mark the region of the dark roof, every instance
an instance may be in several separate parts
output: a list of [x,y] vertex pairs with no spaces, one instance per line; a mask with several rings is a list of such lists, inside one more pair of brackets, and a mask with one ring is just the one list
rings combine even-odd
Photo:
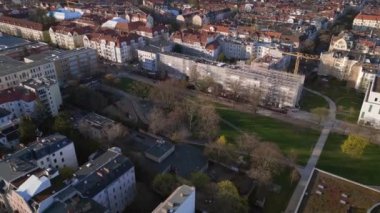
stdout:
[[117,179],[122,175],[134,167],[129,159],[113,148],[112,148],[107,151],[95,159],[87,163],[75,173],[74,177],[78,178],[79,182],[74,186],[76,190],[80,192],[83,196],[88,197],[92,197],[97,194],[107,186]]
[[20,101],[31,102],[35,100],[36,100],[37,97],[36,97],[35,93],[31,92],[28,90],[22,87],[14,87],[16,88],[11,88],[4,90],[0,91],[0,104],[2,104],[15,101]]
[[3,108],[0,108],[0,117],[4,117],[10,115],[11,113],[11,112]]
[[54,134],[49,136],[45,137],[40,140],[33,143],[27,147],[19,151],[14,153],[11,158],[17,158],[22,159],[27,161],[40,159],[47,155],[51,155],[50,154],[55,152],[63,147],[68,145],[69,144],[73,142],[70,140],[65,136],[58,134]]

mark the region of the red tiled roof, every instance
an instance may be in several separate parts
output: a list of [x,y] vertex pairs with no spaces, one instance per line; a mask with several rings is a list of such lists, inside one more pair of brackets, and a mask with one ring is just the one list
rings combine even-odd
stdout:
[[43,25],[39,23],[23,19],[14,18],[6,16],[1,16],[0,19],[0,23],[5,23],[14,25],[26,28],[28,28],[36,30],[43,31]]
[[380,21],[380,15],[370,15],[360,14],[356,16],[355,19],[370,20],[376,21]]
[[21,100],[27,102],[31,102],[37,99],[36,98],[36,94],[24,88],[20,87],[15,87],[17,88],[11,88],[4,90],[0,91],[0,104],[17,101]]

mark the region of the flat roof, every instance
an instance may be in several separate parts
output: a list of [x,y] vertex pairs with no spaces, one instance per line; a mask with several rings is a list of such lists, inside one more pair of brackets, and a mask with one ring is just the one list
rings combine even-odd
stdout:
[[151,147],[147,150],[146,149],[145,153],[153,156],[159,158],[164,155],[171,151],[173,149],[174,145],[170,142],[160,142],[162,143],[157,142],[156,144]]
[[2,76],[14,73],[20,71],[24,70],[44,64],[51,63],[47,60],[41,60],[35,61],[28,63],[22,62],[24,61],[19,61],[7,56],[0,55],[0,76]]
[[181,185],[183,186],[178,187],[170,196],[155,209],[154,209],[152,213],[165,213],[173,211],[174,212],[192,193],[195,193],[195,187],[191,187],[186,185]]
[[15,48],[17,47],[26,45],[32,43],[29,41],[24,39],[2,34],[4,35],[0,36],[0,51],[3,51],[8,49]]
[[366,212],[380,202],[380,191],[361,184],[344,178],[318,169],[315,169],[309,182],[305,193],[302,199],[299,210],[300,213],[317,212],[332,212],[336,213],[359,212]]

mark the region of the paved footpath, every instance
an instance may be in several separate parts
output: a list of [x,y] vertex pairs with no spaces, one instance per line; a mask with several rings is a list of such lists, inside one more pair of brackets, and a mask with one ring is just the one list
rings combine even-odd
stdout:
[[297,212],[303,194],[306,188],[308,180],[309,180],[322,152],[324,146],[327,140],[329,134],[333,126],[335,121],[336,111],[336,106],[334,102],[330,98],[312,90],[305,88],[305,90],[320,96],[324,98],[329,104],[329,115],[326,122],[325,122],[319,138],[314,148],[306,166],[301,173],[301,177],[299,182],[288,204],[287,208],[285,212],[288,213],[293,213]]

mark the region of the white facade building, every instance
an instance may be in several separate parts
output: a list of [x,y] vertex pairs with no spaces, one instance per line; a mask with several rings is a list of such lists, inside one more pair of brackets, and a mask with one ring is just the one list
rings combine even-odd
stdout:
[[10,115],[12,119],[19,118],[23,116],[31,116],[35,109],[37,97],[34,93],[24,88],[20,87],[14,87],[16,88],[12,88],[0,91],[0,108],[2,108],[10,112],[12,114]]
[[130,34],[126,36],[115,35],[111,34],[99,33],[91,33],[93,34],[86,35],[83,39],[84,47],[89,48],[95,49],[100,57],[113,62],[122,63],[129,61],[133,59],[134,55],[135,48],[139,47],[144,45],[144,41],[143,38],[135,34]]
[[55,67],[53,62],[44,59],[35,61],[24,59],[24,62],[19,61],[6,56],[0,56],[0,90],[11,88],[17,86],[22,82],[34,78],[43,78],[41,77],[52,79],[57,79]]
[[195,213],[195,198],[196,194],[195,187],[191,187],[186,185],[181,185],[183,186],[178,187],[167,199],[154,209],[152,213],[168,213],[166,212],[175,213]]
[[138,59],[142,68],[145,70],[150,71],[156,72],[158,69],[158,54],[154,51],[149,51],[142,49],[137,49]]
[[106,208],[112,213],[121,213],[127,205],[133,201],[136,191],[135,186],[136,188],[135,172],[133,164],[129,160],[129,159],[121,154],[120,148],[112,147],[104,153],[96,158],[91,160],[79,169],[73,176],[79,178],[74,181],[73,187],[84,197],[91,198]]
[[14,18],[5,16],[1,16],[0,19],[0,32],[6,33],[10,35],[16,36],[31,40],[40,41],[44,41],[45,39],[45,35],[43,34],[47,31],[44,31],[43,26],[42,24],[30,21],[23,19]]
[[222,49],[225,56],[229,58],[240,59],[248,59],[255,55],[255,44],[252,42],[246,42],[238,40],[228,39],[221,39]]
[[22,86],[36,94],[39,100],[48,110],[49,112],[52,116],[56,116],[58,113],[59,109],[62,104],[62,99],[60,89],[57,81],[45,78],[42,78],[38,79],[31,79],[24,82],[22,82]]
[[371,126],[375,128],[380,129],[380,79],[377,75],[374,80],[369,84],[361,109],[358,120],[358,123],[361,124]]
[[42,53],[29,56],[26,59],[36,61],[41,60],[45,60],[53,62],[56,72],[58,81],[60,86],[63,87],[71,80],[79,80],[84,77],[91,75],[98,71],[97,53],[96,50],[88,48],[81,48],[77,49],[68,51],[64,50],[55,50],[45,51]]
[[380,15],[374,15],[358,14],[353,21],[353,28],[359,30],[367,30],[376,29],[380,29]]

